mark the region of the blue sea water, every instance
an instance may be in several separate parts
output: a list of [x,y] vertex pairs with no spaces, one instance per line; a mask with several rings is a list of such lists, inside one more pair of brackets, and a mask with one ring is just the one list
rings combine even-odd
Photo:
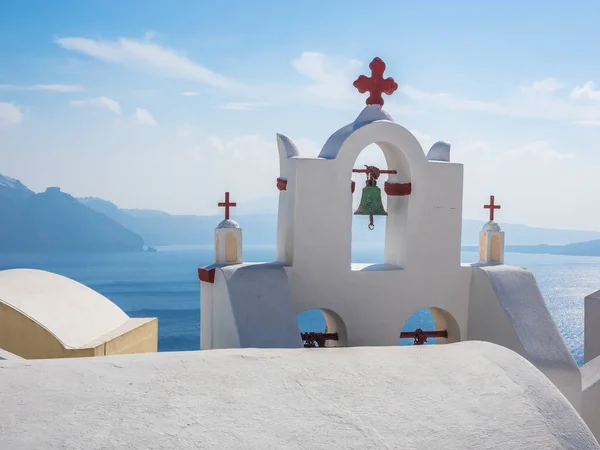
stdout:
[[[17,268],[35,268],[51,271],[74,279],[96,290],[111,299],[132,317],[159,317],[159,351],[191,350],[199,349],[199,327],[200,321],[198,267],[212,263],[214,255],[212,246],[163,247],[156,253],[58,255],[38,254],[12,254],[0,253],[0,269]],[[568,346],[579,364],[583,363],[583,300],[586,295],[600,288],[600,258],[545,255],[531,255],[506,253],[506,264],[529,268],[535,275],[552,314]],[[275,251],[273,247],[263,246],[245,247],[245,261],[269,261],[274,259]],[[319,311],[309,311],[299,316],[299,324],[302,331],[322,329],[324,323]],[[404,326],[404,330],[413,330],[418,327],[429,329],[433,328],[433,322],[427,309],[415,313]],[[353,259],[356,263],[377,261],[380,252],[367,249],[354,250]],[[477,254],[465,251],[461,256],[463,263],[477,260]],[[409,340],[400,344],[411,344]]]

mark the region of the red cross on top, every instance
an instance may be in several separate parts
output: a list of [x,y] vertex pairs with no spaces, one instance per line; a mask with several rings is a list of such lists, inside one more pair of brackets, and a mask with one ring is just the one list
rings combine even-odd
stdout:
[[360,93],[364,93],[368,91],[370,94],[366,101],[366,105],[383,105],[384,101],[381,94],[391,95],[398,88],[398,84],[390,77],[384,79],[383,74],[386,68],[385,64],[381,58],[375,57],[369,65],[372,73],[371,78],[364,75],[359,76],[357,80],[352,85],[357,88]]
[[220,207],[224,207],[225,209],[225,218],[227,221],[230,217],[230,207],[235,207],[238,205],[234,202],[230,202],[230,193],[226,191],[225,196],[225,202],[219,202],[218,205]]
[[501,205],[496,205],[494,202],[494,195],[490,195],[490,204],[484,206],[485,209],[489,209],[490,211],[490,221],[494,221],[494,214],[496,209],[501,209]]

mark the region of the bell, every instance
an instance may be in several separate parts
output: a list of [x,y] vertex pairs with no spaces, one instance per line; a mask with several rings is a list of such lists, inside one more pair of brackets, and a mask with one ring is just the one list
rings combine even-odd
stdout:
[[370,219],[369,230],[374,228],[373,216],[377,215],[380,216],[387,216],[388,214],[385,210],[382,201],[380,188],[376,184],[376,180],[369,180],[364,188],[363,187],[361,201],[358,208],[354,213],[354,215],[369,215]]

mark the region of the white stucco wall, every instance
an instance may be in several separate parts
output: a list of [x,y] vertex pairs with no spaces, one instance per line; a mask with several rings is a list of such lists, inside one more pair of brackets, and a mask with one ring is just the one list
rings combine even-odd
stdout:
[[600,447],[572,406],[536,368],[514,352],[495,345],[476,341],[443,346],[322,349],[252,349],[162,353],[62,360],[0,362],[2,381],[0,385],[0,448],[14,450],[55,448],[118,449],[128,448],[227,449],[395,449],[428,450],[434,448],[449,450],[547,450],[551,449],[592,450]]
[[119,327],[130,319],[116,304],[97,292],[71,279],[49,272],[31,269],[12,269],[0,271],[0,301],[30,318],[54,335],[66,348],[79,348]]
[[580,368],[582,379],[582,410],[581,414],[584,420],[598,440],[600,437],[600,356],[593,360],[586,363]]
[[581,407],[581,376],[576,363],[564,341],[549,311],[532,272],[525,269],[503,265],[473,267],[470,297],[468,339],[483,340],[493,342],[511,349],[525,357],[548,377],[579,411]]
[[[419,143],[409,131],[392,121],[391,117],[376,104],[365,108],[354,122],[338,130],[325,144],[318,159],[301,157],[298,149],[287,136],[277,135],[280,163],[280,177],[287,180],[287,189],[280,192],[278,224],[277,259],[284,267],[289,280],[279,281],[279,273],[268,271],[263,274],[261,267],[254,267],[252,274],[270,287],[263,290],[253,278],[239,279],[236,287],[246,302],[261,289],[260,302],[273,305],[291,295],[292,309],[278,312],[284,315],[272,320],[296,322],[295,315],[307,310],[316,308],[334,311],[344,323],[349,345],[395,345],[404,324],[412,314],[425,307],[435,307],[447,321],[437,325],[450,327],[449,343],[466,335],[470,268],[460,267],[463,168],[461,164],[427,160]],[[412,183],[412,194],[404,197],[388,196],[385,260],[383,265],[362,266],[351,262],[352,223],[353,213],[350,183],[356,159],[363,149],[374,142],[384,151],[389,168],[399,172],[388,176],[389,182]],[[231,281],[227,281],[228,292],[223,301],[233,303]],[[240,347],[248,346],[242,335],[246,331],[237,329]],[[279,346],[277,333],[269,337],[270,346]],[[214,319],[212,324],[223,332],[230,329]],[[216,286],[212,293],[213,305],[217,303]]]
[[587,362],[592,360],[600,356],[600,291],[597,291],[585,297],[584,302],[584,361]]
[[292,301],[292,297],[287,276],[281,264],[252,264],[230,265],[216,268],[214,285],[207,283],[201,283],[201,310],[202,324],[205,328],[201,337],[201,349],[208,349],[249,347],[266,348],[297,348],[303,346]]
[[[405,322],[413,313],[425,307],[437,307],[446,311],[455,318],[459,329],[466,330],[469,280],[470,271],[460,267],[463,168],[461,164],[427,160],[419,143],[409,131],[397,124],[377,105],[367,106],[355,121],[334,133],[324,146],[318,158],[294,157],[289,165],[295,172],[294,184],[284,195],[294,194],[293,223],[291,236],[293,251],[292,266],[286,268],[290,281],[296,313],[315,308],[323,308],[336,312],[346,324],[349,345],[394,345]],[[352,197],[350,182],[356,159],[363,149],[373,143],[379,145],[387,159],[387,168],[399,172],[388,176],[389,182],[412,183],[412,194],[402,197],[388,196],[387,204],[385,265],[362,267],[351,263],[352,221]],[[280,213],[279,230],[287,226]]]
[[291,264],[293,260],[293,218],[294,204],[295,182],[295,174],[294,157],[299,155],[298,149],[289,137],[278,133],[276,137],[279,156],[280,168],[280,178],[287,181],[287,185],[286,190],[280,192],[279,196],[278,215],[277,241],[276,260],[282,264]]
[[[287,189],[280,192],[278,224],[277,256],[280,266],[268,265],[260,266],[244,265],[221,269],[223,276],[216,279],[214,287],[206,289],[206,302],[211,304],[212,344],[201,348],[222,348],[217,342],[231,339],[220,335],[231,332],[237,336],[235,346],[250,347],[249,323],[255,328],[258,322],[247,322],[233,317],[242,305],[253,305],[252,297],[260,305],[266,305],[262,316],[263,330],[262,346],[281,346],[280,331],[267,327],[268,323],[287,323],[297,334],[296,315],[306,310],[316,308],[329,310],[338,315],[344,323],[349,345],[395,345],[404,324],[412,314],[425,307],[436,307],[447,320],[451,335],[448,342],[459,340],[466,332],[470,269],[460,266],[463,167],[459,164],[427,160],[419,143],[409,131],[397,124],[377,104],[365,108],[354,122],[338,130],[326,143],[318,158],[302,158],[294,143],[287,136],[277,135],[280,164],[280,178],[287,180]],[[399,172],[388,177],[389,182],[412,183],[412,193],[406,197],[388,196],[385,264],[366,266],[351,263],[352,195],[350,188],[353,167],[360,152],[373,142],[381,146],[389,167]],[[242,269],[251,268],[244,277],[240,275]],[[226,289],[218,280],[226,280]],[[204,337],[207,333],[204,317]]]

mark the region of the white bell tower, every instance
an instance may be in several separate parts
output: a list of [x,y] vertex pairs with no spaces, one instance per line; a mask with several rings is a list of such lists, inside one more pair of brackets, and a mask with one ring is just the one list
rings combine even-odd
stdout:
[[218,264],[239,264],[243,262],[242,247],[242,230],[239,224],[230,218],[230,207],[234,207],[238,205],[230,200],[230,195],[228,191],[225,194],[225,202],[218,203],[218,207],[225,207],[225,218],[215,229],[214,244],[215,242],[215,262]]
[[486,264],[504,264],[504,233],[498,224],[494,220],[494,214],[496,209],[500,209],[502,205],[496,205],[494,202],[494,196],[490,195],[490,204],[484,206],[484,208],[490,210],[490,220],[485,224],[480,233],[479,250],[479,263]]

